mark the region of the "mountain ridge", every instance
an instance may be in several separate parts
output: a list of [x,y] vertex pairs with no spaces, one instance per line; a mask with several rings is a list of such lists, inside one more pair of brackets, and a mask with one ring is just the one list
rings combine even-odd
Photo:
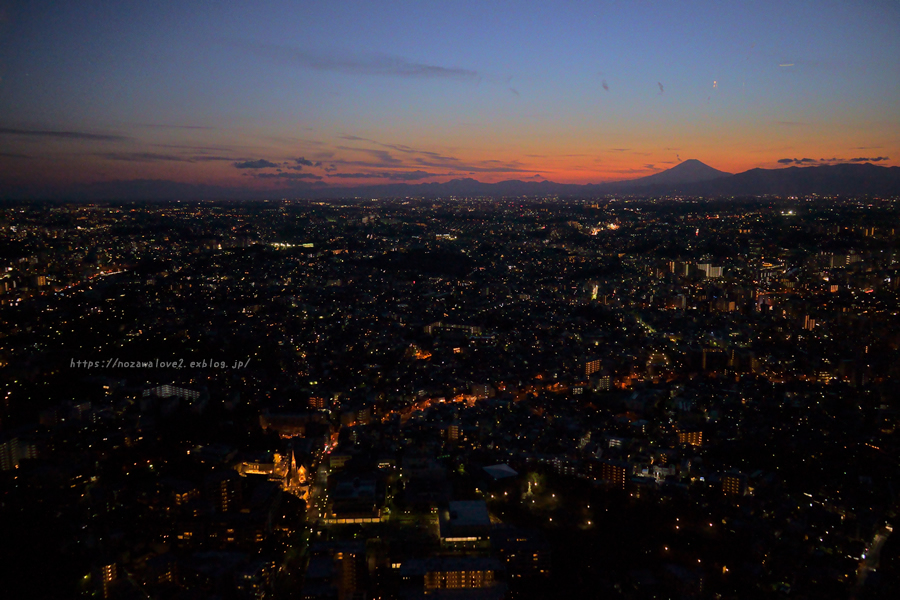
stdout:
[[855,194],[900,195],[900,167],[887,167],[865,163],[822,165],[803,167],[794,166],[776,169],[755,168],[734,175],[715,169],[696,159],[689,159],[672,168],[643,178],[596,184],[562,184],[547,180],[537,181],[507,180],[495,183],[483,183],[471,178],[456,179],[443,183],[424,183],[418,184],[400,183],[350,188],[321,188],[308,190],[318,198],[329,197],[449,196],[456,195],[483,196],[552,195],[582,197],[611,194],[629,194],[639,196],[678,195],[713,196],[737,196],[831,194],[851,195]]
[[6,187],[0,200],[31,199],[90,201],[111,200],[157,200],[257,199],[283,197],[318,199],[337,198],[443,197],[557,196],[579,198],[608,195],[657,196],[675,195],[705,197],[774,195],[781,196],[814,194],[827,195],[900,195],[900,167],[888,167],[867,163],[843,163],[834,165],[796,166],[774,169],[755,168],[735,174],[719,171],[696,159],[689,159],[667,170],[637,179],[595,184],[565,184],[547,180],[529,181],[514,179],[493,183],[486,183],[467,177],[441,182],[408,183],[402,182],[352,187],[328,188],[321,184],[303,183],[289,189],[269,191],[152,179],[118,180],[58,188],[42,189]]

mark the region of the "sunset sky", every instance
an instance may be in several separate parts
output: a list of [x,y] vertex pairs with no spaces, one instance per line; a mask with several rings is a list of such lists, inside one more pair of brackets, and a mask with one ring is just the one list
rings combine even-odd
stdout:
[[900,166],[900,3],[893,0],[786,2],[571,1],[312,2],[146,1],[0,2],[0,188],[40,190],[107,181],[153,180],[267,190],[396,182],[444,181],[465,176],[488,182],[518,179],[581,183],[629,179],[652,174],[692,157],[724,171],[865,160]]

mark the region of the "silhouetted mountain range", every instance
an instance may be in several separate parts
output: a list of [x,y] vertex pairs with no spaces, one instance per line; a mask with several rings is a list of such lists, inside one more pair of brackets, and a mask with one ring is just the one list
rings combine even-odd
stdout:
[[780,169],[754,169],[725,178],[703,182],[698,182],[677,186],[677,191],[692,195],[718,196],[777,195],[781,196],[814,194],[825,195],[900,195],[900,167],[886,167],[865,163],[861,164],[842,164],[807,167],[791,167]]
[[586,197],[610,194],[627,194],[640,196],[678,195],[701,196],[736,196],[828,194],[850,195],[863,194],[886,195],[900,195],[900,167],[885,167],[869,164],[845,164],[775,169],[754,169],[738,174],[731,174],[717,170],[695,159],[689,159],[672,168],[650,176],[632,180],[599,184],[561,184],[548,181],[528,181],[512,180],[495,183],[483,183],[473,179],[457,179],[444,183],[407,184],[403,183],[350,188],[309,190],[315,197],[374,197],[421,196],[434,197],[461,196],[538,196],[555,195],[571,197]]
[[696,159],[689,159],[667,170],[639,179],[606,184],[612,186],[618,186],[629,189],[659,185],[673,185],[711,181],[728,177],[732,174],[712,168]]
[[321,184],[299,183],[292,188],[268,192],[250,189],[185,183],[163,180],[129,180],[84,184],[63,189],[43,189],[7,188],[0,198],[25,198],[67,200],[97,200],[248,199],[272,197],[344,198],[433,197],[475,197],[528,196],[593,197],[614,194],[625,194],[637,196],[751,196],[770,195],[783,196],[812,194],[829,195],[900,195],[900,167],[886,167],[870,164],[844,164],[774,169],[752,169],[743,173],[731,174],[717,170],[695,159],[690,159],[662,172],[638,179],[600,184],[562,184],[549,181],[531,181],[511,180],[494,183],[483,183],[471,178],[457,179],[442,183],[398,183],[355,187],[329,188]]

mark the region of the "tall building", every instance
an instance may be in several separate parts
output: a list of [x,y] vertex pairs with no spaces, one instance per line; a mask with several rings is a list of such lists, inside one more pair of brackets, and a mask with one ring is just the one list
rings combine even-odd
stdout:
[[724,350],[717,348],[704,348],[702,351],[702,361],[701,366],[704,371],[722,371],[727,367],[729,356]]
[[717,278],[721,278],[723,275],[723,267],[715,266],[709,263],[701,263],[696,265],[697,271],[703,274],[704,278],[712,279]]
[[491,532],[491,544],[499,559],[505,564],[512,598],[513,586],[523,589],[538,580],[548,578],[551,573],[551,546],[541,536],[538,532],[514,529]]
[[242,503],[242,484],[240,475],[234,470],[230,469],[213,473],[206,479],[206,489],[208,501],[212,503],[218,513],[223,513],[239,511]]
[[614,487],[624,489],[627,475],[628,467],[627,463],[617,461],[605,460],[601,462],[600,469],[601,479],[609,483]]
[[670,261],[669,266],[670,272],[677,275],[682,277],[687,276],[689,272],[690,264],[685,262],[677,261]]
[[724,473],[721,479],[723,493],[727,496],[740,496],[745,495],[747,487],[747,480],[746,476],[740,473]]
[[351,600],[356,597],[357,592],[362,590],[365,586],[364,576],[367,572],[365,548],[363,543],[342,543],[334,554],[334,558],[337,576],[338,600]]
[[18,465],[18,440],[14,436],[0,441],[0,470],[5,471],[9,471],[15,469]]
[[601,391],[609,391],[612,387],[612,378],[607,373],[597,377],[596,384],[596,390]]
[[460,428],[457,423],[452,423],[454,424],[449,424],[446,428],[446,438],[449,443],[454,444],[458,442],[459,438]]
[[434,590],[452,589],[481,588],[490,586],[494,580],[494,574],[492,569],[473,568],[464,570],[438,570],[426,572],[425,581],[425,589],[429,591]]
[[350,600],[367,597],[368,577],[365,543],[360,541],[343,541],[339,542],[320,542],[311,545],[309,551],[311,556],[305,579],[311,584],[304,587],[304,598],[329,598],[339,600]]
[[703,435],[702,431],[696,430],[692,430],[690,431],[678,431],[678,440],[681,445],[690,445],[698,447],[702,445],[702,441]]
[[505,590],[505,585],[498,580],[503,566],[496,558],[465,556],[448,556],[423,559],[413,559],[403,562],[400,568],[400,576],[411,597],[418,597],[423,593],[434,594],[438,597],[466,598],[465,590],[484,590],[493,589],[499,591],[501,598]]
[[112,597],[113,587],[117,579],[117,564],[113,561],[105,561],[94,569],[94,575],[96,583],[102,598],[107,599]]

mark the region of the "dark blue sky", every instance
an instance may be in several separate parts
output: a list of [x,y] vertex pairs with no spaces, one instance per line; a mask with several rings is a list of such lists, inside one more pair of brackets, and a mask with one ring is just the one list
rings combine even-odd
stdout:
[[866,158],[892,166],[900,155],[900,4],[893,2],[426,2],[0,2],[0,183],[27,185],[142,179],[281,189],[306,185],[347,185],[385,181],[441,181],[464,176],[489,181],[543,177],[557,181],[596,182],[648,175],[691,157],[727,171],[784,165],[789,158],[809,164]]

